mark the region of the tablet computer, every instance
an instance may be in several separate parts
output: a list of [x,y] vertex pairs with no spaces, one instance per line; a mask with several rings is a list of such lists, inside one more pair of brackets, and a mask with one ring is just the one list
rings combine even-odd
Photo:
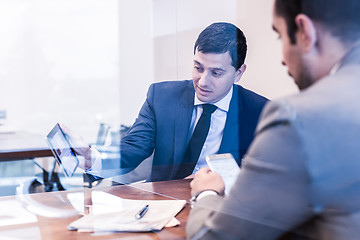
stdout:
[[49,146],[56,160],[63,170],[65,174],[67,177],[71,177],[74,173],[79,165],[79,161],[76,155],[74,150],[71,146],[69,141],[67,137],[62,130],[59,124],[56,124],[54,127],[47,136],[46,139]]

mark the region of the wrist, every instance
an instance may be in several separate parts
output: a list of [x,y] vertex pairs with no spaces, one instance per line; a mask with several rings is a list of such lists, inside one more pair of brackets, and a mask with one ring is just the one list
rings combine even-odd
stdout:
[[90,163],[87,169],[84,170],[88,171],[97,170],[101,170],[102,162],[102,158],[100,152],[96,149],[92,148],[88,148],[90,149],[89,159],[84,160],[89,162],[87,163]]
[[206,196],[215,195],[220,195],[217,191],[210,189],[206,189],[208,190],[203,190],[196,193],[191,197],[190,202],[190,206],[192,209],[194,205],[197,201]]

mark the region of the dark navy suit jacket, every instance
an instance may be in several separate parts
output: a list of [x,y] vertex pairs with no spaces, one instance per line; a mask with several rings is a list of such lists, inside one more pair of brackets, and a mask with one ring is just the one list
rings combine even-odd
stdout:
[[[121,168],[134,168],[154,152],[152,168],[148,181],[158,181],[175,179],[187,173],[183,173],[184,170],[181,165],[187,145],[189,128],[191,120],[194,104],[194,97],[195,91],[191,80],[174,81],[155,83],[150,86],[147,94],[147,98],[141,109],[137,118],[127,134],[121,141],[120,148]],[[233,93],[226,121],[221,145],[218,153],[231,153],[240,165],[242,159],[254,137],[254,132],[257,125],[259,116],[267,99],[234,83]]]

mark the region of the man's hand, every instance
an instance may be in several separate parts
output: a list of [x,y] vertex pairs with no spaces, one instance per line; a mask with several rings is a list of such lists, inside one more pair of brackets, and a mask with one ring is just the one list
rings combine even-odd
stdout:
[[194,174],[192,174],[188,176],[183,179],[193,179],[194,178]]
[[223,181],[220,175],[214,172],[213,172],[208,168],[201,168],[200,170],[195,173],[194,178],[191,182],[190,184],[191,188],[191,194],[193,195],[198,192],[200,191],[207,190],[214,190],[220,194],[222,195],[224,194],[225,186]]
[[61,128],[66,136],[67,136],[69,140],[71,145],[73,148],[79,160],[79,167],[85,170],[89,169],[92,165],[91,150],[89,146],[83,138],[64,125],[60,124]]

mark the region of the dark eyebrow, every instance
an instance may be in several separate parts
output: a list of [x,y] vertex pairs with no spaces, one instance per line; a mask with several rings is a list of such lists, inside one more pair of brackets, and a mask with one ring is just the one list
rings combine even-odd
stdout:
[[202,64],[196,60],[194,60],[194,63],[198,65],[202,66]]
[[274,25],[272,25],[272,29],[276,32],[278,33],[278,31]]
[[220,71],[225,72],[225,70],[221,68],[211,68],[212,71]]
[[[219,71],[226,72],[226,70],[222,68],[209,68],[213,71]],[[204,66],[199,62],[196,60],[194,60],[194,64],[196,64],[202,67]]]

